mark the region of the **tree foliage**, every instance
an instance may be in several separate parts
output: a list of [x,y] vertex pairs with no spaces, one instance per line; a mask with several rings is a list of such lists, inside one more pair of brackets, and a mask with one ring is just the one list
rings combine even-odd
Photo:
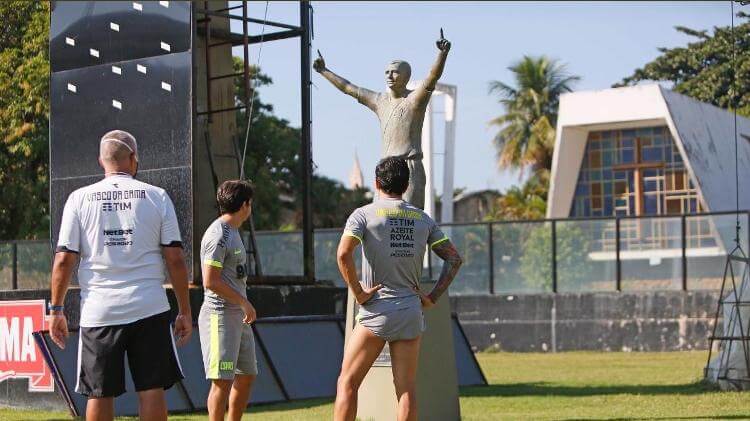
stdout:
[[512,186],[498,202],[489,217],[493,219],[537,219],[545,216],[549,177],[552,161],[555,137],[555,129],[560,95],[571,90],[573,84],[581,79],[577,76],[568,74],[563,64],[544,56],[536,57],[525,56],[510,67],[514,81],[513,85],[500,81],[490,81],[489,93],[498,93],[500,103],[503,107],[505,113],[492,120],[491,124],[500,128],[493,140],[497,150],[498,164],[501,169],[520,169],[522,176],[525,169],[530,168],[532,173],[522,186]]
[[513,74],[514,86],[498,80],[490,82],[489,92],[498,94],[500,103],[504,109],[504,114],[494,119],[490,123],[499,127],[499,131],[493,139],[498,152],[498,163],[501,169],[524,169],[529,167],[534,171],[551,168],[559,96],[563,93],[571,91],[572,84],[579,80],[579,76],[569,75],[566,71],[564,65],[544,56],[536,57],[525,57],[508,68]]
[[49,84],[49,65],[47,45],[49,2],[10,1],[0,3],[0,91],[0,164],[0,195],[2,202],[0,209],[0,239],[12,239],[47,238],[49,233],[48,158]]
[[549,172],[540,170],[531,176],[525,183],[520,186],[512,186],[505,192],[503,196],[497,199],[491,211],[486,218],[488,220],[524,220],[543,219],[546,214],[546,204],[549,181]]
[[741,12],[736,15],[740,18],[733,35],[730,26],[714,27],[713,33],[677,26],[676,30],[693,38],[686,46],[671,48],[659,48],[661,53],[657,58],[643,66],[614,86],[634,85],[642,81],[668,81],[674,83],[672,90],[725,109],[737,108],[739,113],[750,117],[750,22],[747,15]]
[[[556,230],[557,272],[558,284],[570,288],[586,281],[591,276],[591,266],[584,263],[589,260],[588,253],[589,247],[588,236],[577,226],[571,223],[557,224]],[[548,291],[552,291],[552,238],[549,225],[544,224],[534,228],[523,245],[523,253],[520,257],[520,273],[525,281],[525,285]]]

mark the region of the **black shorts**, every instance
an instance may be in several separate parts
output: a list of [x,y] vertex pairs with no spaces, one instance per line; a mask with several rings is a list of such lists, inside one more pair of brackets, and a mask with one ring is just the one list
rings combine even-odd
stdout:
[[137,392],[157,388],[168,389],[176,382],[184,378],[176,351],[167,311],[129,324],[97,327],[81,327],[79,331],[78,372],[77,392],[88,397],[115,397],[125,393],[125,355],[127,354],[131,375]]

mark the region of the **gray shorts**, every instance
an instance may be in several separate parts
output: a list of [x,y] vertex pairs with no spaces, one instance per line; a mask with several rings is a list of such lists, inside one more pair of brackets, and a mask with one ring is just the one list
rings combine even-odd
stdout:
[[243,323],[244,315],[242,311],[213,311],[203,306],[199,315],[198,324],[204,367],[207,379],[215,379],[232,380],[236,374],[245,375],[258,375],[254,336],[251,325]]
[[420,301],[418,296],[394,299],[380,299],[372,303],[367,303],[359,308],[357,320],[362,326],[366,327],[377,336],[388,342],[414,339],[420,336],[425,330],[425,323]]

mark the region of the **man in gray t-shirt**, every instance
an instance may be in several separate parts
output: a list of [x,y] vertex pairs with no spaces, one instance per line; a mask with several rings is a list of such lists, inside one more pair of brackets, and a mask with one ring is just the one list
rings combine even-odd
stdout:
[[207,407],[210,419],[223,419],[228,404],[228,419],[239,419],[247,406],[253,382],[257,374],[257,364],[253,332],[250,325],[256,318],[255,309],[246,297],[246,282],[247,276],[246,253],[238,229],[250,215],[253,190],[248,181],[226,181],[218,188],[217,203],[221,214],[209,227],[202,238],[200,255],[205,292],[198,322],[206,378],[212,382],[208,397]]
[[344,231],[344,235],[356,238],[362,245],[363,250],[362,269],[362,282],[365,287],[371,288],[380,283],[383,287],[378,290],[363,308],[369,307],[377,302],[388,303],[402,302],[399,298],[418,297],[415,288],[419,287],[426,246],[433,247],[448,240],[433,219],[422,210],[406,202],[402,199],[385,196],[378,198],[375,202],[355,210],[348,219]]
[[[246,251],[238,229],[233,227],[221,218],[217,218],[207,229],[201,241],[200,257],[202,264],[221,269],[221,280],[246,299],[246,280],[247,276],[246,261]],[[213,311],[241,311],[242,309],[240,305],[229,302],[210,289],[205,289],[204,304]]]
[[[416,419],[416,375],[421,335],[424,329],[423,309],[431,308],[452,282],[461,264],[461,259],[453,245],[428,214],[401,199],[409,184],[409,166],[401,157],[389,157],[380,161],[376,169],[376,184],[378,200],[354,211],[347,221],[337,252],[338,265],[344,279],[360,306],[356,325],[347,344],[338,383],[334,415],[335,420],[353,420],[356,414],[356,398],[360,384],[384,346],[388,341],[398,405],[398,420]],[[441,274],[433,290],[427,295],[419,289],[419,282],[426,245],[445,261]],[[359,280],[354,265],[353,252],[360,243],[363,248],[363,281]]]

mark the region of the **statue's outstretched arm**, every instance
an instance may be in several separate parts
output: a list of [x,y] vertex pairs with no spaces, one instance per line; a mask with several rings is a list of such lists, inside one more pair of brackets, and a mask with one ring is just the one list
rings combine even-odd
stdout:
[[353,84],[346,79],[338,75],[326,67],[325,62],[319,51],[318,52],[318,58],[316,58],[313,64],[313,68],[326,79],[342,92],[353,97],[357,98],[357,94],[359,87]]
[[448,54],[451,47],[451,43],[443,37],[443,32],[441,27],[441,33],[440,38],[436,41],[436,45],[439,51],[437,58],[428,75],[425,79],[422,86],[424,94],[428,95],[434,90],[438,81],[442,75]]

